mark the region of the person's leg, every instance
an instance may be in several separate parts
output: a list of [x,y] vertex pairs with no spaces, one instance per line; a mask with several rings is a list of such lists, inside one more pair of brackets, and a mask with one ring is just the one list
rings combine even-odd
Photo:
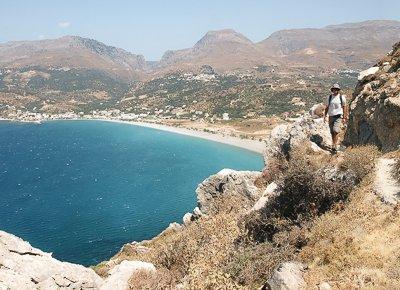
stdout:
[[338,141],[339,137],[339,133],[335,132],[332,132],[332,149],[335,150],[337,149]]
[[342,120],[341,116],[337,117],[336,117],[333,123],[332,130],[332,135],[333,151],[337,151],[339,142],[339,135],[341,131],[342,121]]

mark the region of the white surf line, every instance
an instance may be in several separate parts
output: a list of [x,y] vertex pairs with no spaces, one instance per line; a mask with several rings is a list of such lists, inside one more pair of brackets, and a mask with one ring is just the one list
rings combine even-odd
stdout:
[[384,202],[392,204],[397,204],[400,200],[400,186],[397,182],[392,175],[392,171],[395,160],[386,158],[380,158],[377,163],[376,173],[375,180],[375,190],[377,194],[379,194]]

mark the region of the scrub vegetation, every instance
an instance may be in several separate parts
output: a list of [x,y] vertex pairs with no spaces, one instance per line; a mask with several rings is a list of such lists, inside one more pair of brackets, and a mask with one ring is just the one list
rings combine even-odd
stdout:
[[[233,196],[215,199],[216,210],[208,215],[179,228],[170,228],[154,239],[137,244],[125,245],[121,252],[113,258],[117,261],[125,259],[148,261],[156,266],[157,272],[152,273],[140,271],[132,276],[130,282],[132,289],[170,289],[181,283],[190,289],[257,289],[265,283],[279,264],[285,261],[300,261],[310,266],[305,275],[306,282],[316,286],[323,281],[329,281],[330,285],[342,288],[373,287],[391,287],[400,281],[399,266],[399,253],[400,238],[398,224],[400,220],[399,210],[383,206],[371,189],[371,174],[380,151],[371,146],[363,146],[345,150],[343,159],[315,153],[299,148],[291,156],[289,160],[282,158],[275,161],[274,172],[263,176],[256,182],[257,186],[264,187],[274,179],[281,193],[268,201],[264,207],[257,211],[250,211],[242,205],[247,203],[241,197]],[[98,273],[106,273],[107,265],[103,264],[96,267]],[[335,162],[338,169],[333,178],[329,175]],[[355,274],[348,276],[348,270]],[[352,176],[351,180],[342,176]]]

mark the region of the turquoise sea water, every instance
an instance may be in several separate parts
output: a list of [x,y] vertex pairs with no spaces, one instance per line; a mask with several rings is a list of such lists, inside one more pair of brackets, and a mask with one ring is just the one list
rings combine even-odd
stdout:
[[40,125],[0,122],[0,229],[19,236],[44,251],[53,252],[53,256],[62,260],[90,265],[109,258],[119,250],[124,243],[152,238],[174,221],[181,222],[182,216],[196,206],[195,187],[206,177],[224,168],[247,170],[260,170],[263,164],[261,156],[246,150],[201,139],[131,125],[97,121],[52,121]]

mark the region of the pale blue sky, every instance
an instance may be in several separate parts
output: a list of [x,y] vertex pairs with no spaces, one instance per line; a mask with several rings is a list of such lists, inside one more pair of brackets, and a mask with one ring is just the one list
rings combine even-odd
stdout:
[[114,0],[110,1],[78,0],[61,1],[55,0],[0,0],[0,42],[15,40],[30,40],[59,37],[63,35],[76,35],[93,38],[108,44],[123,48],[131,52],[144,55],[147,60],[158,60],[166,50],[190,47],[208,31],[226,28],[232,28],[242,33],[253,41],[263,40],[273,32],[282,29],[313,27],[321,27],[331,24],[377,19],[389,19],[400,20],[400,0],[327,0],[323,1],[301,0],[260,1],[252,0],[243,1],[229,0],[190,0],[140,1]]

